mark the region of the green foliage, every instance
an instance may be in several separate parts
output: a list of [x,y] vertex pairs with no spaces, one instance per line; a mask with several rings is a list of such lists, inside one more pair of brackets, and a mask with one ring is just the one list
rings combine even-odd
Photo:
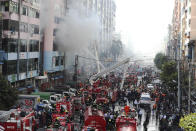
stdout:
[[[176,81],[177,83],[177,77],[178,75],[176,66],[177,66],[176,62],[172,61],[167,61],[169,62],[165,62],[162,66],[162,71],[160,75],[162,82],[166,84],[167,86],[171,87],[175,87],[177,85]],[[175,80],[176,82],[174,82]]]
[[14,88],[13,88],[9,85],[7,80],[0,74],[0,110],[7,110],[12,106],[14,105],[17,100],[17,90]]
[[166,62],[168,62],[168,60],[167,56],[166,56],[162,53],[157,53],[155,57],[154,62],[157,68],[161,70],[162,70],[162,65]]
[[190,114],[186,116],[181,118],[180,121],[179,126],[185,130],[186,131],[196,131],[196,113],[191,113],[193,114]]

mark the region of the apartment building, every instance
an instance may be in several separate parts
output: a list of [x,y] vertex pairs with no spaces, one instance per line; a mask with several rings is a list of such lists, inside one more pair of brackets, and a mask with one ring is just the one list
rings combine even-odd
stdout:
[[181,45],[182,49],[183,50],[185,55],[183,55],[187,58],[188,58],[189,46],[190,43],[196,40],[196,0],[182,0],[181,3],[181,34],[182,42],[181,40],[182,46]]
[[177,59],[178,51],[178,45],[180,41],[180,36],[181,32],[180,34],[181,28],[181,1],[179,0],[175,0],[175,2],[173,12],[172,22],[170,26],[169,24],[168,31],[168,37],[167,50],[167,54],[170,58],[175,60]]
[[35,79],[39,74],[39,70],[40,48],[40,7],[39,0],[0,0],[0,11],[1,15],[0,30],[1,40],[0,38],[1,48],[4,52],[1,56],[3,55],[2,73],[8,80],[13,85],[17,87],[24,87],[28,85],[35,85]]
[[42,31],[41,56],[41,69],[42,75],[44,75],[48,77],[50,81],[52,81],[53,84],[62,82],[64,78],[64,73],[65,67],[64,63],[65,59],[65,53],[58,50],[58,44],[56,38],[56,33],[58,29],[58,25],[63,21],[63,17],[65,16],[66,4],[66,0],[48,0],[47,3],[45,3],[46,1],[43,2],[43,4],[47,4],[47,12],[40,12],[48,15],[40,19],[47,19],[46,23],[42,23],[46,25],[45,26]]
[[100,19],[101,26],[100,37],[99,41],[97,43],[97,47],[100,54],[103,52],[108,52],[108,47],[111,46],[112,42],[113,34],[115,30],[115,21],[116,5],[114,1],[115,0],[85,0],[86,7],[90,13],[92,11],[96,12]]

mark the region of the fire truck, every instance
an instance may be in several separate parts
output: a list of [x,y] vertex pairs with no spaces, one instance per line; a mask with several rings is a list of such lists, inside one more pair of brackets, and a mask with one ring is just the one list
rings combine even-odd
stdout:
[[127,109],[127,106],[125,106],[125,107],[120,113],[116,120],[116,131],[137,131],[137,122],[136,117],[135,119],[136,114],[135,110]]
[[9,111],[1,111],[0,114],[0,126],[4,127],[5,131],[35,131],[38,127],[38,123],[37,123],[35,118],[35,114],[32,110],[32,112],[28,112],[28,113],[26,116],[25,113],[20,111],[20,109],[16,110],[18,109],[13,109]]
[[106,123],[103,112],[94,107],[89,107],[84,114],[84,126],[82,131],[88,131],[89,129],[93,129],[97,131],[106,131]]

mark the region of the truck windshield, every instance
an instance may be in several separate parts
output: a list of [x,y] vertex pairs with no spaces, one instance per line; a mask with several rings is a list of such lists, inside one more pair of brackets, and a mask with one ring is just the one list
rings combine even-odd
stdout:
[[140,100],[144,100],[149,101],[152,99],[148,97],[141,97]]
[[56,101],[56,98],[55,97],[51,97],[51,100]]

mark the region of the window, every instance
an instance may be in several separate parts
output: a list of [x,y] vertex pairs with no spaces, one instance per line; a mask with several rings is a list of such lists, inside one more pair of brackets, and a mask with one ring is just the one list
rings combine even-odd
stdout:
[[13,34],[16,30],[18,33],[19,27],[19,22],[18,21],[10,20],[9,25],[11,31]]
[[34,34],[39,34],[39,26],[38,25],[34,25]]
[[11,75],[12,74],[16,74],[17,72],[16,68],[17,70],[17,61],[15,60],[10,60],[12,61],[7,61],[7,64],[6,62],[3,68],[5,68],[3,70],[4,74]]
[[53,43],[53,51],[57,51],[58,50],[58,46],[56,42],[54,40]]
[[64,65],[64,57],[62,55],[60,58],[60,65]]
[[55,62],[55,66],[59,66],[59,57],[57,55]]
[[56,36],[56,34],[58,30],[59,29],[54,29],[53,32],[53,36]]
[[29,8],[29,16],[35,18],[39,18],[40,16],[40,15],[39,11],[33,8]]
[[9,39],[5,38],[4,40],[3,38],[3,50],[9,53],[16,53],[18,48],[17,46],[19,45],[17,45],[18,41],[17,39]]
[[63,20],[60,18],[55,16],[54,21],[57,25],[58,24]]
[[11,1],[10,2],[10,12],[17,13],[18,13],[19,8],[18,7],[18,3]]
[[32,34],[39,34],[39,26],[37,25],[31,25],[30,27],[31,29],[30,30]]
[[38,52],[39,50],[39,41],[37,40],[30,40],[29,45],[29,51],[32,52]]
[[9,2],[7,1],[3,3],[5,6],[5,11],[9,11]]
[[27,40],[22,40],[21,38],[20,43],[20,52],[26,52],[27,50]]
[[25,32],[28,33],[28,24],[26,23],[21,22],[20,29],[21,32]]
[[36,17],[34,18],[39,18],[40,16],[40,14],[37,10],[36,13]]
[[22,9],[22,15],[28,16],[27,9],[29,7],[23,6]]
[[38,58],[34,58],[36,59],[29,59],[28,70],[30,71],[39,69],[38,68]]
[[8,30],[12,31],[13,34],[16,30],[18,32],[19,27],[18,29],[19,25],[19,22],[18,21],[5,19],[4,21],[3,19],[3,28],[4,30]]
[[36,14],[35,9],[31,8],[29,10],[29,16],[35,18]]
[[9,30],[9,20],[8,19],[4,19],[3,22],[3,30]]
[[19,66],[19,72],[22,73],[27,71],[27,60],[26,59],[22,59],[21,61],[20,59]]

